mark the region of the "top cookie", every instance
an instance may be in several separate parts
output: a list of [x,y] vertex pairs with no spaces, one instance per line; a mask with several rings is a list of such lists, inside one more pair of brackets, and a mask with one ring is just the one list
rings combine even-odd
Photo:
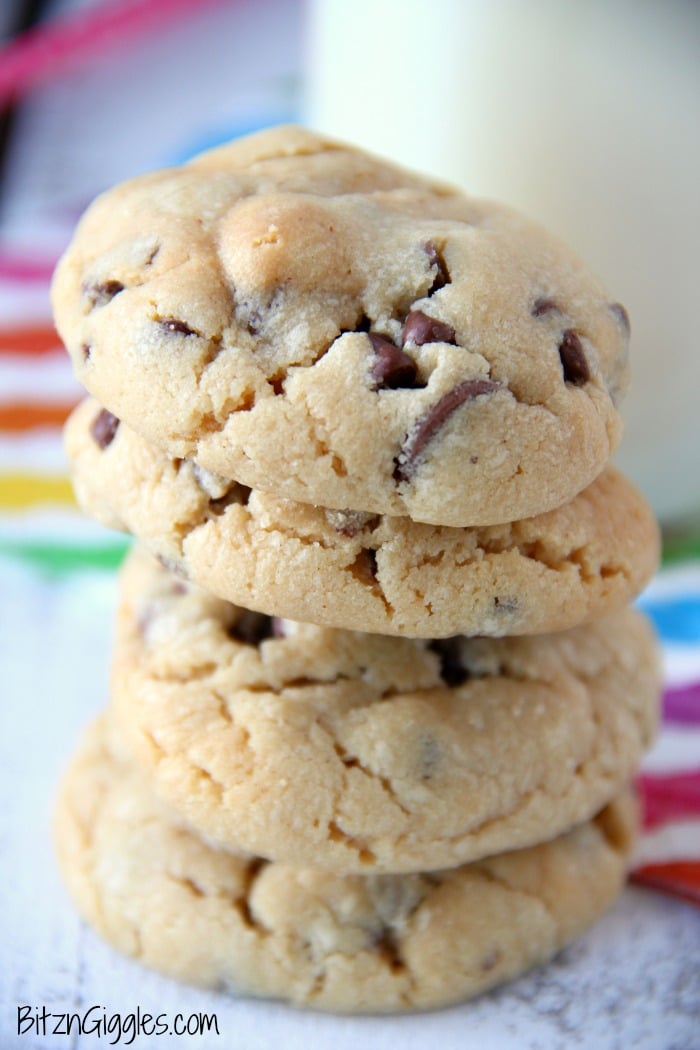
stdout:
[[173,456],[192,458],[205,468],[263,491],[328,507],[409,516],[418,521],[455,526],[494,524],[532,516],[567,502],[598,475],[620,438],[617,404],[627,382],[628,316],[564,246],[505,207],[480,200],[299,128],[283,126],[211,151],[180,167],[139,177],[103,195],[89,208],[56,271],[52,293],[57,326],[73,360],[78,378],[108,409]]

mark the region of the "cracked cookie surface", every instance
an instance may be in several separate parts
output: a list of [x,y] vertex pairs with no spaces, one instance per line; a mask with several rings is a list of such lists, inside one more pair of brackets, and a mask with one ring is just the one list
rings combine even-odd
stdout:
[[659,674],[652,630],[642,616],[629,608],[584,627],[534,638],[415,640],[351,633],[252,614],[185,584],[137,548],[122,569],[112,673],[112,702],[115,719],[137,762],[147,769],[157,791],[202,833],[229,846],[270,858],[343,872],[406,872],[457,865],[485,855],[542,841],[591,816],[628,782],[654,735],[658,714]]
[[368,632],[432,638],[461,634],[510,635],[562,630],[620,607],[635,596],[654,573],[658,559],[658,530],[651,511],[637,490],[610,466],[588,488],[563,507],[531,519],[503,525],[466,528],[432,526],[402,518],[330,510],[251,490],[210,474],[190,461],[172,459],[89,399],[76,409],[66,428],[66,448],[72,463],[74,486],[83,509],[107,525],[134,533],[158,556],[221,597],[249,608],[290,618]]
[[539,228],[502,206],[467,198],[460,192],[298,127],[269,130],[202,155],[180,168],[144,175],[105,194],[88,209],[55,273],[52,296],[56,322],[80,380],[110,411],[170,453],[256,489],[341,510],[351,508],[455,526],[492,524],[536,515],[570,500],[599,474],[621,437],[617,405],[627,385],[628,316],[569,251]]
[[630,795],[620,796],[590,822],[551,842],[452,870],[401,876],[343,876],[230,854],[199,838],[154,797],[146,780],[109,745],[109,732],[102,720],[90,727],[63,781],[56,808],[55,842],[65,882],[80,912],[116,949],[176,979],[223,990],[284,999],[297,1005],[326,1010],[380,1012],[435,1007],[465,999],[505,981],[552,956],[600,916],[621,889],[636,827],[636,810]]

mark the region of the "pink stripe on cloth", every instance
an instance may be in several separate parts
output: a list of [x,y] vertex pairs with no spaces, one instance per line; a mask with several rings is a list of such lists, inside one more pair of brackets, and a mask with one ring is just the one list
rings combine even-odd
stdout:
[[665,722],[692,725],[700,725],[700,681],[682,686],[665,689],[663,701],[663,717]]
[[4,280],[22,283],[49,283],[58,259],[45,259],[4,253],[0,250],[0,280]]
[[671,822],[691,818],[700,817],[700,769],[666,774],[642,774],[637,782],[642,804],[644,827],[648,830]]
[[176,15],[189,10],[199,10],[205,4],[215,0],[123,0],[76,11],[33,28],[8,42],[0,51],[0,108],[10,103],[27,89],[46,80],[84,58],[92,58],[116,44],[122,39],[156,26],[170,23]]

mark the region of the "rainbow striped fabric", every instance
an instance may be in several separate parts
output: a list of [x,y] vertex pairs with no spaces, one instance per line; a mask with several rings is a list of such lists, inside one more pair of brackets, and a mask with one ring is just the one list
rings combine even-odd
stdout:
[[0,326],[0,557],[14,559],[34,570],[48,571],[54,579],[89,567],[113,569],[118,565],[126,548],[125,538],[109,535],[85,520],[78,512],[66,470],[60,436],[62,424],[82,393],[73,377],[69,362],[49,319],[38,321],[33,318]]

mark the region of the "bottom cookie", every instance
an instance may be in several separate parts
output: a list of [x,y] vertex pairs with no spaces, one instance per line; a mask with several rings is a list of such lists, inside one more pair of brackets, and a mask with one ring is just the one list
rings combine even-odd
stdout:
[[555,954],[603,912],[621,889],[634,834],[636,808],[631,794],[618,798],[593,820],[548,843],[497,856],[456,869],[419,875],[345,876],[230,854],[200,839],[158,801],[141,774],[114,751],[107,722],[100,720],[89,729],[61,787],[56,812],[57,852],[66,883],[81,913],[105,938],[123,952],[172,977],[197,985],[286,1000],[299,1005],[334,1011],[381,1012],[437,1007],[463,1000],[515,976]]

